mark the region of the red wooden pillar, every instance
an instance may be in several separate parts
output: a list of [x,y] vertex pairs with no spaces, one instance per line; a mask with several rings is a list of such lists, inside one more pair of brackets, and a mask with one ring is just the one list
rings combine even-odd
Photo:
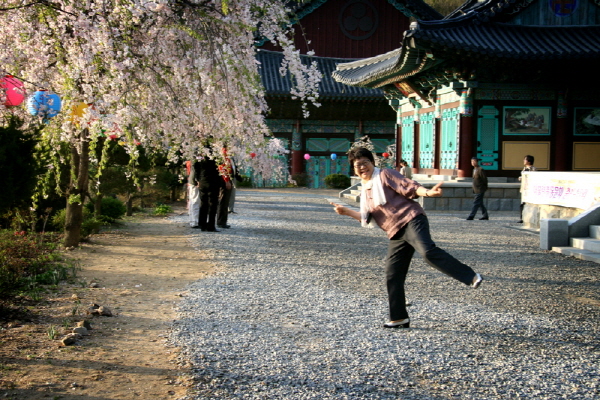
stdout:
[[[402,158],[402,124],[397,122],[396,127],[396,152],[395,157],[396,163],[395,167],[398,169],[400,166],[399,162]],[[401,117],[398,117],[398,120],[401,121]]]
[[472,114],[469,116],[461,115],[460,119],[459,136],[459,156],[458,177],[462,178],[466,177],[470,177],[472,173],[471,160],[474,154],[473,150],[476,139],[474,136],[474,119]]
[[436,117],[434,127],[434,168],[433,175],[440,175],[441,173],[440,163],[441,155],[441,119]]

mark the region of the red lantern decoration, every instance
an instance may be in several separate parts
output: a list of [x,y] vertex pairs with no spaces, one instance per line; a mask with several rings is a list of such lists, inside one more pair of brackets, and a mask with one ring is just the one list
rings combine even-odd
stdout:
[[4,105],[8,107],[11,106],[18,106],[23,103],[25,97],[25,93],[24,84],[19,80],[10,75],[6,75],[0,79],[0,88],[4,89],[6,93],[6,99]]
[[251,154],[250,152],[250,157],[253,158],[257,157],[256,156],[256,153],[252,152]]
[[388,158],[389,157],[389,153],[385,152],[381,155],[385,158]]

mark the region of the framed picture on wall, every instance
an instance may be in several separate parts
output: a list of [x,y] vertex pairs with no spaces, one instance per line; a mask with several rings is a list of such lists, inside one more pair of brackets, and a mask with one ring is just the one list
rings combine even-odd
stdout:
[[594,108],[576,107],[574,110],[574,135],[600,136],[600,108]]
[[507,106],[503,108],[503,135],[550,135],[551,107],[538,107],[516,106]]

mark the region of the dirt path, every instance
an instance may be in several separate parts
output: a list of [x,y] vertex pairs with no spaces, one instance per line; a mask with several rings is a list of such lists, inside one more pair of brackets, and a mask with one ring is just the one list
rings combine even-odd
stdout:
[[[68,254],[83,268],[77,275],[77,283],[59,287],[46,301],[31,308],[39,316],[30,321],[15,321],[5,324],[0,331],[0,398],[25,400],[46,398],[59,399],[176,399],[185,394],[190,385],[184,367],[177,364],[177,349],[166,347],[168,326],[175,316],[175,307],[188,284],[205,276],[211,272],[212,265],[203,260],[202,254],[191,247],[185,237],[189,229],[185,224],[169,222],[166,218],[145,216],[128,219],[122,228],[109,231],[93,236],[89,242]],[[109,307],[114,315],[90,318],[93,329],[73,346],[61,346],[59,339],[84,317],[91,303]],[[49,340],[48,330],[53,326],[60,332],[55,340]],[[86,287],[93,282],[98,283],[98,288]],[[177,208],[178,214],[186,211],[182,208]]]

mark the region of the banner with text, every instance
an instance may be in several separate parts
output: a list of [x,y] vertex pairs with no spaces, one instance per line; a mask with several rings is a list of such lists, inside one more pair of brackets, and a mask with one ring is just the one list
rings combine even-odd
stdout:
[[594,204],[600,202],[600,173],[592,172],[588,173],[572,172],[525,172],[522,176],[522,201],[526,203],[552,205],[577,208],[585,210],[589,208]]

